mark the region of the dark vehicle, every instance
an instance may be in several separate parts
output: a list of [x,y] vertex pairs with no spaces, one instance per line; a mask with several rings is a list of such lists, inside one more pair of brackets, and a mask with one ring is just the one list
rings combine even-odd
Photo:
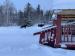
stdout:
[[21,28],[26,28],[28,26],[26,25],[22,25]]
[[37,27],[43,27],[45,25],[42,23],[37,25],[39,26]]

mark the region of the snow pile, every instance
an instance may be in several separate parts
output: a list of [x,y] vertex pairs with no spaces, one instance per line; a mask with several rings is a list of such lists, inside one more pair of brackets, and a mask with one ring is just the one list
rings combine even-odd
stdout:
[[0,56],[74,56],[75,55],[75,51],[62,49],[58,48],[57,50],[57,48],[53,48],[41,45],[38,43],[39,36],[33,36],[33,33],[39,30],[40,29],[42,29],[37,27],[38,26],[32,26],[34,27],[29,27],[25,29],[24,28],[22,29],[19,27],[0,27]]

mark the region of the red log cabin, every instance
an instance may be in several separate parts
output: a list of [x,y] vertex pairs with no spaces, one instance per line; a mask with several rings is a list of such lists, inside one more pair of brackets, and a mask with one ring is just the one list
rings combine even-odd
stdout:
[[62,47],[69,48],[75,48],[75,10],[71,9],[66,9],[65,11],[65,9],[57,13],[55,13],[57,16],[55,20],[53,20],[53,25],[49,27],[45,27],[47,28],[39,32],[34,33],[34,35],[38,35],[39,33],[40,37],[39,42],[40,44],[44,44],[45,45],[46,44],[56,48]]

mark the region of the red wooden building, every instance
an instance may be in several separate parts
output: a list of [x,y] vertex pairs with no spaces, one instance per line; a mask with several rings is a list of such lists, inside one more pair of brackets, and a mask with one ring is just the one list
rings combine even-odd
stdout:
[[55,13],[57,16],[55,20],[53,20],[53,25],[49,27],[44,28],[44,29],[39,32],[34,33],[34,35],[35,35],[39,34],[40,36],[39,43],[44,44],[46,44],[57,48],[60,47],[71,48],[75,48],[75,10],[71,10],[67,9],[69,10],[63,10],[57,13]]

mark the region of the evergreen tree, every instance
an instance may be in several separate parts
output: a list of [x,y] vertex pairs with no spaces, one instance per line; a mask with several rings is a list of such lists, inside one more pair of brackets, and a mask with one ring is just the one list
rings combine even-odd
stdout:
[[40,7],[40,5],[38,5],[36,9],[36,17],[37,23],[41,23],[41,17],[42,11]]
[[23,23],[24,19],[24,13],[21,11],[18,12],[19,18],[19,25],[23,25],[24,21]]
[[44,14],[44,19],[45,23],[47,23],[51,20],[53,13],[54,12],[49,10],[45,12],[47,13]]
[[40,5],[38,5],[37,10],[37,15],[40,15],[41,9],[40,10]]
[[27,3],[27,4],[24,10],[24,19],[28,20],[29,23],[31,20],[31,24],[33,24],[34,15],[34,11],[35,11],[33,7],[32,7],[30,3]]

